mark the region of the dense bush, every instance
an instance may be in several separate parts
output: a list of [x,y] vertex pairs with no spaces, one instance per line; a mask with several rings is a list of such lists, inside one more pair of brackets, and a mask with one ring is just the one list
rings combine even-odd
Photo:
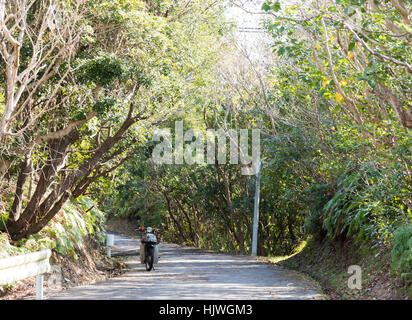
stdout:
[[382,168],[378,161],[362,163],[358,168],[352,168],[337,180],[337,191],[329,202],[324,206],[324,214],[323,225],[327,232],[329,237],[334,238],[341,236],[353,236],[357,241],[366,240],[373,240],[382,243],[390,240],[397,225],[402,222],[409,216],[411,216],[411,211],[404,203],[411,191],[407,176],[402,175],[403,171],[395,170],[388,166]]
[[29,252],[26,248],[21,248],[14,246],[13,246],[9,243],[7,234],[5,233],[1,233],[0,231],[0,259],[21,254],[23,254]]
[[48,248],[53,249],[61,254],[70,254],[77,259],[76,249],[81,249],[84,240],[86,236],[91,236],[102,246],[105,241],[105,223],[106,217],[105,213],[99,210],[96,205],[91,199],[85,197],[81,197],[75,202],[67,202],[63,207],[60,213],[53,218],[49,223],[41,232],[20,240],[11,246],[7,237],[7,233],[0,233],[0,258],[40,250],[44,248]]
[[394,234],[394,239],[392,253],[392,267],[401,277],[405,282],[406,286],[409,287],[409,295],[412,299],[412,224],[408,224],[403,226],[396,230]]

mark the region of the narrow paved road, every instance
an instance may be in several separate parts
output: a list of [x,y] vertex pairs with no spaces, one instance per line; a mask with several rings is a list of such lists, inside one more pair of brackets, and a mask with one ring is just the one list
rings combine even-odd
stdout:
[[242,299],[320,299],[321,295],[309,284],[292,276],[288,272],[267,264],[258,262],[253,258],[245,256],[234,256],[225,254],[205,253],[195,249],[186,248],[171,244],[160,244],[160,257],[159,264],[155,265],[155,270],[150,272],[145,271],[144,265],[140,264],[139,257],[135,255],[139,247],[140,240],[121,236],[115,235],[115,246],[112,251],[114,255],[132,255],[128,262],[130,269],[123,275],[106,281],[87,286],[77,287],[56,293],[48,298],[53,299],[87,299],[91,300],[100,299],[106,300],[123,299],[173,299],[177,300],[186,299],[196,300],[201,299],[209,300]]

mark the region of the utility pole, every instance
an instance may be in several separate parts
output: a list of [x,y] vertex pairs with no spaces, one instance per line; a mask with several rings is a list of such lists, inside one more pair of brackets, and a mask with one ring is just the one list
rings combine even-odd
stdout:
[[[254,210],[253,228],[252,245],[252,256],[256,256],[257,254],[258,231],[259,213],[259,209],[260,187],[260,176],[261,166],[260,149],[259,147],[259,152],[257,153],[256,166],[256,185],[255,189]],[[259,126],[261,130],[261,121],[259,118]]]

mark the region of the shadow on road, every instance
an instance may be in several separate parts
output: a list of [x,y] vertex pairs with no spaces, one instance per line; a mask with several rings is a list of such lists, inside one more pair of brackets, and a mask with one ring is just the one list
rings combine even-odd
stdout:
[[250,300],[259,299],[321,299],[321,295],[315,289],[312,284],[297,280],[290,276],[283,270],[261,263],[250,257],[210,253],[165,243],[160,243],[160,257],[159,264],[155,265],[155,271],[146,272],[144,265],[140,264],[138,253],[140,244],[139,239],[115,235],[115,245],[112,250],[113,256],[129,256],[127,263],[129,267],[128,272],[116,278],[89,286],[73,288],[50,297],[52,299],[101,299],[105,300],[156,299],[173,300],[188,299],[194,300],[201,299],[209,300],[240,299]]

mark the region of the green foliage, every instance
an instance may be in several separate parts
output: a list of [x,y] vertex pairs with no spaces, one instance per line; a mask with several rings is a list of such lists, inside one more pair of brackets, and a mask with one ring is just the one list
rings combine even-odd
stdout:
[[396,224],[403,220],[409,211],[402,203],[402,194],[407,195],[408,191],[408,183],[403,183],[407,177],[400,178],[398,171],[391,171],[395,175],[390,177],[390,172],[388,167],[384,169],[378,169],[375,163],[364,163],[358,168],[344,173],[337,183],[337,191],[333,197],[324,208],[325,212],[324,225],[329,237],[334,238],[340,235],[350,236],[354,235],[357,240],[375,240],[383,243],[391,238]]
[[50,248],[55,250],[61,254],[70,254],[77,259],[76,249],[81,249],[83,241],[86,236],[91,236],[95,238],[101,246],[105,243],[105,225],[106,217],[105,213],[99,210],[91,199],[82,196],[77,202],[67,202],[63,207],[61,212],[39,233],[31,235],[28,237],[19,241],[16,246],[0,246],[7,255],[16,255],[21,253],[38,251],[44,248]]
[[[38,228],[32,226],[45,225],[64,203],[58,201],[65,192],[77,191],[76,198],[90,188],[97,197],[104,197],[104,192],[110,192],[112,179],[116,174],[116,169],[130,157],[139,143],[147,139],[149,129],[177,112],[195,104],[200,94],[209,83],[211,67],[216,60],[216,52],[221,43],[223,9],[221,5],[224,1],[198,0],[187,2],[129,0],[71,1],[79,7],[79,14],[73,13],[73,21],[64,21],[72,28],[68,40],[56,31],[56,43],[51,43],[47,31],[39,44],[39,68],[26,72],[18,70],[27,76],[22,84],[26,91],[22,92],[16,86],[16,95],[33,100],[14,107],[20,112],[29,104],[34,106],[20,117],[16,114],[8,130],[13,133],[1,147],[2,151],[13,156],[12,168],[6,170],[13,185],[21,172],[21,162],[26,156],[30,157],[38,176],[45,177],[43,184],[37,186],[31,175],[23,182],[25,190],[30,181],[33,192],[25,192],[22,197],[15,195],[16,202],[23,199],[22,212],[28,203],[36,204],[26,211],[23,219],[27,220],[28,228],[15,231],[12,237],[18,239]],[[70,241],[77,242],[84,233],[78,217],[67,206],[69,225],[47,231],[55,234],[56,247],[60,252],[73,250]],[[27,33],[22,41],[25,45],[18,60],[25,64],[33,59],[23,59],[34,49]],[[35,16],[39,7],[48,13],[53,12],[49,2],[42,2],[31,15]],[[0,84],[0,92],[5,91],[6,85],[3,80]],[[64,58],[54,55],[54,51],[64,53]],[[39,195],[39,201],[29,201],[35,195]],[[47,61],[41,57],[46,51],[49,55]],[[51,171],[49,164],[58,165]],[[49,77],[42,74],[50,70]],[[34,218],[40,210],[42,216]],[[56,153],[56,145],[62,149]]]
[[[266,11],[273,11],[275,18],[266,25],[273,38],[273,52],[282,57],[273,74],[276,92],[270,97],[274,110],[278,110],[283,120],[276,124],[276,137],[265,146],[270,159],[271,180],[288,200],[290,206],[300,208],[306,215],[304,229],[309,234],[343,240],[350,238],[366,243],[371,240],[376,245],[390,245],[396,227],[411,218],[410,195],[412,191],[410,171],[411,165],[411,140],[410,130],[403,128],[404,122],[395,109],[396,105],[377,92],[383,88],[397,95],[400,104],[409,105],[402,110],[410,112],[410,93],[403,84],[411,82],[411,76],[400,63],[392,63],[372,53],[370,49],[383,50],[387,56],[410,62],[410,52],[400,43],[405,43],[407,37],[402,34],[409,27],[399,24],[396,33],[384,19],[394,19],[397,23],[402,20],[400,12],[389,4],[385,5],[375,2],[376,8],[372,10],[366,1],[331,1],[324,7],[317,7],[311,4],[278,5],[273,1],[266,1],[261,8]],[[364,44],[355,36],[359,23],[364,29],[360,37]],[[353,99],[353,106],[342,96],[343,92]],[[285,203],[276,209],[288,208]],[[331,75],[331,69],[335,74],[336,78]],[[388,70],[397,70],[394,74]]]
[[391,253],[392,257],[392,267],[400,276],[404,281],[407,287],[409,287],[409,294],[412,299],[412,224],[406,224],[397,229],[394,235],[393,248]]
[[74,249],[77,248],[81,248],[83,238],[87,231],[85,223],[81,215],[73,204],[67,202],[64,207],[61,216],[57,215],[55,221],[51,222],[50,228],[46,228],[43,230],[55,239],[55,250],[61,254],[66,253],[71,253],[75,256]]
[[324,209],[325,205],[329,202],[330,198],[330,193],[333,191],[330,183],[328,184],[315,184],[308,187],[304,190],[305,200],[304,200],[308,207],[308,214],[305,220],[304,227],[305,232],[311,235],[320,236],[322,235],[323,227],[323,219]]
[[[262,120],[262,167],[260,212],[259,255],[289,255],[308,234],[338,240],[352,239],[377,246],[389,246],[394,240],[393,267],[405,278],[410,277],[410,229],[406,226],[394,234],[395,229],[411,220],[411,187],[412,141],[408,121],[410,115],[412,78],[411,74],[410,29],[403,14],[388,1],[373,2],[345,0],[329,1],[323,6],[310,2],[265,1],[261,9],[271,14],[265,24],[273,39],[269,51],[264,53],[264,70],[249,57],[223,36],[229,28],[223,14],[225,1],[117,0],[88,1],[81,40],[70,64],[63,65],[51,80],[41,85],[42,89],[34,94],[27,113],[17,117],[13,132],[18,132],[25,123],[31,124],[23,137],[9,137],[10,159],[16,160],[25,158],[20,148],[37,137],[65,128],[73,120],[83,120],[94,110],[99,114],[72,131],[74,141],[67,146],[65,166],[53,176],[45,193],[59,189],[59,184],[97,154],[101,156],[87,173],[65,191],[76,189],[93,180],[87,192],[112,215],[131,218],[142,217],[141,224],[161,226],[166,240],[219,250],[245,253],[250,251],[255,177],[241,175],[239,165],[155,165],[149,160],[155,144],[150,140],[152,131],[159,126],[173,127],[173,120],[183,120],[188,127],[204,131],[208,128],[256,128],[258,119]],[[89,198],[79,197],[77,202],[68,202],[43,231],[19,243],[28,250],[51,246],[61,253],[75,253],[85,235],[94,235],[103,244],[105,215]],[[34,147],[32,155],[34,167],[42,174],[54,152],[51,141]],[[99,152],[106,141],[111,141],[127,117],[130,105],[134,107],[133,118],[145,119],[130,127],[110,149]],[[54,106],[43,115],[39,111],[54,91]],[[17,160],[8,171],[11,181],[16,180],[20,168]],[[23,63],[33,49],[27,40],[22,52]],[[71,71],[57,91],[53,85],[66,71]],[[5,101],[3,84],[0,91],[0,112]],[[174,119],[170,116],[180,111]]]
[[274,10],[272,11],[279,12],[277,11],[281,10],[281,6],[280,1],[270,2],[272,1],[268,1],[262,4],[262,10],[267,11]]
[[[410,132],[405,131],[392,108],[371,90],[385,84],[407,103],[409,98],[403,82],[410,83],[410,77],[398,66],[391,66],[398,74],[388,72],[388,63],[364,50],[357,39],[342,27],[342,23],[332,21],[339,14],[348,21],[357,12],[365,26],[371,28],[370,38],[378,42],[384,42],[374,15],[362,15],[365,2],[341,1],[321,9],[305,4],[287,5],[278,1],[266,1],[261,9],[275,12],[275,21],[267,22],[268,30],[273,36],[273,49],[278,56],[260,80],[264,82],[267,89],[263,94],[260,85],[253,87],[254,77],[250,76],[240,57],[232,57],[233,69],[242,69],[242,77],[237,77],[235,70],[225,70],[234,80],[213,74],[212,86],[206,87],[196,99],[185,99],[184,104],[189,111],[183,118],[190,126],[203,130],[212,123],[223,128],[222,120],[228,111],[228,122],[234,127],[242,128],[255,125],[257,118],[262,118],[265,135],[262,145],[264,163],[261,182],[260,232],[260,254],[289,254],[304,236],[311,235],[343,240],[350,238],[366,243],[371,240],[376,245],[389,245],[396,227],[411,216],[409,200],[412,189],[410,176],[411,144]],[[148,221],[163,222],[168,239],[215,249],[231,251],[246,251],[250,249],[254,183],[253,177],[243,177],[238,174],[236,166],[151,166],[146,163],[153,148],[152,143],[145,143],[130,164],[122,168],[118,184],[105,203],[115,215],[143,216]],[[338,84],[354,101],[356,110],[346,104],[344,97],[337,89]],[[398,37],[390,37],[387,49],[392,53],[400,41]],[[334,83],[329,66],[332,62],[338,83]],[[323,15],[329,39],[324,40]],[[366,55],[367,64],[354,59]],[[404,49],[397,57],[408,60]],[[327,59],[326,42],[331,55],[331,62]],[[226,63],[226,59],[227,52],[221,52],[221,59]],[[195,105],[208,106],[200,112]],[[259,109],[254,105],[265,105],[265,112]],[[224,181],[229,185],[229,191],[224,188]],[[368,39],[368,46],[376,45]],[[170,74],[162,69],[161,74]]]
[[99,101],[93,106],[93,110],[97,111],[101,117],[108,113],[110,109],[114,107],[117,102],[115,99],[111,98],[108,98],[101,101]]
[[101,54],[96,56],[91,59],[86,60],[81,66],[78,71],[78,81],[82,83],[88,83],[90,82],[100,86],[107,87],[112,84],[116,80],[121,79],[125,73],[125,65],[123,61],[112,55]]
[[53,249],[55,249],[55,245],[56,243],[54,239],[44,234],[39,233],[37,234],[31,235],[24,239],[19,240],[16,245],[19,249],[25,250],[25,252],[33,252],[48,248]]
[[1,214],[0,212],[0,230],[5,230],[6,223],[8,218],[8,215],[6,214]]
[[92,200],[90,198],[81,196],[77,199],[77,203],[82,207],[83,211],[83,217],[88,234],[94,236],[100,245],[105,245],[105,225],[107,217],[107,214],[99,209],[96,203]]
[[5,233],[1,233],[0,231],[0,259],[5,258],[11,256],[28,253],[28,250],[25,248],[21,248],[10,245],[7,234]]

